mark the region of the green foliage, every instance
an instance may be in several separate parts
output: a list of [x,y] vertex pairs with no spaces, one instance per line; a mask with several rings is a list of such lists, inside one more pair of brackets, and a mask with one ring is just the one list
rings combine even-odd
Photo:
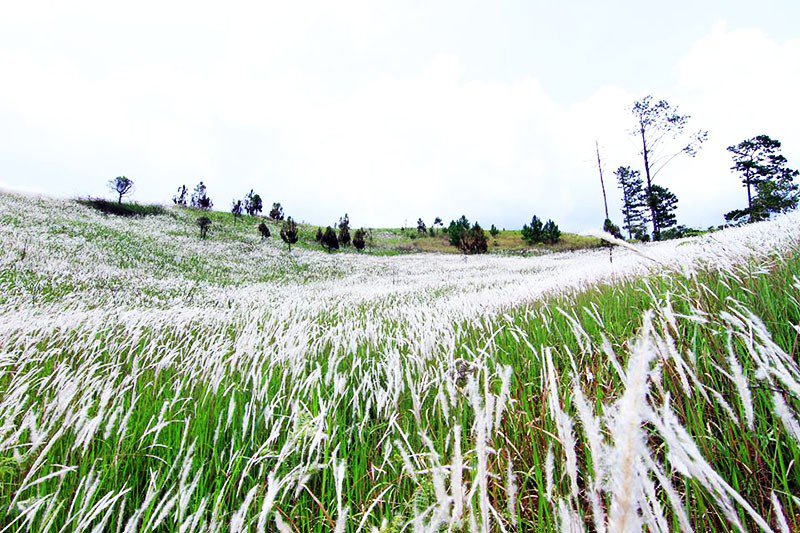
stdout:
[[499,231],[494,224],[492,224],[489,231],[490,235],[494,238],[499,234]]
[[152,204],[146,205],[135,203],[127,203],[123,204],[102,199],[95,199],[89,198],[87,199],[80,199],[76,201],[82,205],[93,208],[106,214],[127,217],[139,217],[163,215],[168,214],[168,211],[159,205]]
[[462,241],[462,237],[470,228],[470,224],[467,218],[463,215],[457,220],[451,221],[447,229],[449,245],[459,247]]
[[622,235],[619,227],[613,223],[610,219],[605,219],[603,227],[603,231],[615,237],[615,238],[622,239]]
[[318,227],[316,232],[315,235],[315,242],[320,243],[322,242],[323,236],[323,231],[321,227]]
[[524,225],[522,229],[522,237],[525,242],[530,245],[538,243],[544,242],[544,237],[543,230],[544,226],[541,220],[535,214],[531,220],[530,225]]
[[561,236],[561,232],[559,228],[552,220],[548,220],[544,225],[542,229],[542,241],[548,244],[554,244],[558,242]]
[[622,227],[628,232],[629,238],[634,238],[635,235],[640,235],[646,231],[647,218],[646,211],[648,204],[643,182],[639,171],[626,167],[620,166],[614,173],[617,178],[619,188],[622,190],[622,205],[623,223]]
[[417,232],[422,235],[425,235],[427,231],[427,227],[422,218],[419,218],[417,222]]
[[660,240],[662,232],[676,225],[676,220],[675,211],[677,207],[678,200],[676,196],[666,188],[658,185],[652,185],[649,200],[649,205],[655,219],[654,227],[659,229],[653,236],[654,240]]
[[728,147],[728,151],[732,153],[733,163],[732,170],[739,174],[743,184],[747,191],[748,204],[746,208],[734,210],[725,215],[727,222],[752,222],[768,219],[772,214],[785,212],[796,208],[798,203],[798,185],[793,181],[798,175],[798,171],[788,167],[786,158],[780,154],[781,142],[766,135],[760,135]]
[[292,217],[290,216],[283,222],[280,233],[281,238],[288,246],[289,250],[291,250],[291,245],[296,243],[298,240],[298,228]]

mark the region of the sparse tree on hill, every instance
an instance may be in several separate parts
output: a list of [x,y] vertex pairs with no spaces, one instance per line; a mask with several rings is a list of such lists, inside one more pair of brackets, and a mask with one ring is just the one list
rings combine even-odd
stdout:
[[523,240],[529,245],[543,242],[543,222],[535,214],[531,220],[530,225],[524,225],[521,232]]
[[177,189],[177,193],[173,197],[172,199],[175,205],[186,207],[187,203],[187,189],[184,184]]
[[331,226],[327,226],[322,236],[321,243],[329,252],[333,250],[339,250],[339,244],[337,236],[335,231]]
[[[636,127],[630,132],[641,139],[646,182],[645,190],[648,201],[656,198],[652,190],[653,181],[659,172],[678,155],[685,154],[693,157],[707,137],[707,131],[698,131],[692,134],[685,134],[685,128],[691,116],[678,114],[678,109],[664,100],[654,102],[651,95],[635,102],[631,109],[636,121]],[[649,204],[651,222],[653,226],[653,240],[660,240],[660,227],[654,204]]]
[[768,219],[771,214],[784,212],[796,208],[798,201],[798,186],[793,182],[799,172],[788,167],[786,158],[780,154],[781,142],[766,135],[760,135],[727,148],[732,154],[734,165],[730,169],[740,174],[743,185],[747,190],[748,206],[744,209],[738,209],[725,214],[726,221],[738,221],[751,222]]
[[280,233],[281,238],[288,246],[289,252],[291,249],[291,245],[296,243],[298,240],[298,230],[297,226],[292,217],[289,217],[283,222]]
[[561,232],[558,226],[552,220],[548,220],[544,225],[542,229],[542,241],[548,244],[555,244],[559,241],[561,236]]
[[338,226],[339,230],[338,240],[340,245],[347,246],[351,243],[351,238],[349,228],[349,218],[346,213],[343,218],[340,218]]
[[271,233],[268,226],[263,222],[261,222],[258,227],[258,229],[262,239],[262,241],[268,239],[271,235]]
[[244,201],[244,210],[251,216],[255,216],[262,212],[263,207],[263,203],[261,197],[251,189],[251,191],[245,196]]
[[322,242],[323,236],[323,231],[321,227],[318,227],[318,228],[315,235],[315,242],[320,243]]
[[200,209],[209,210],[213,207],[213,202],[207,194],[207,188],[201,180],[194,190],[191,199],[191,207]]
[[425,235],[427,231],[427,227],[422,218],[419,218],[417,222],[417,232],[422,235]]
[[489,231],[490,235],[494,238],[495,238],[499,235],[499,231],[494,224],[492,224]]
[[231,212],[234,218],[234,222],[241,218],[243,213],[242,200],[233,200],[232,205]]
[[272,209],[271,209],[268,217],[276,221],[282,221],[284,218],[284,213],[281,204],[276,202],[272,204]]
[[362,228],[360,228],[355,231],[353,239],[353,244],[356,249],[360,252],[364,249],[366,244],[365,239],[366,231]]
[[212,223],[211,219],[206,216],[203,216],[198,218],[196,222],[200,229],[200,233],[201,239],[206,239],[209,231],[209,229]]
[[629,167],[624,167],[620,166],[614,173],[616,175],[618,183],[623,195],[622,202],[623,227],[628,233],[630,238],[634,238],[635,235],[644,233],[646,228],[647,222],[646,211],[648,208],[648,202],[642,178],[640,176],[640,172]]
[[123,196],[130,194],[132,191],[134,184],[133,180],[124,176],[120,176],[109,180],[108,185],[109,188],[118,195],[118,203],[121,204]]

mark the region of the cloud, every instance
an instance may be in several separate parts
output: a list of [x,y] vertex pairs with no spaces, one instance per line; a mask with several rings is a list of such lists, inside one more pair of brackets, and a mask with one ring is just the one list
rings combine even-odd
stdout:
[[[394,226],[439,216],[447,220],[464,214],[487,226],[520,227],[533,214],[557,220],[564,229],[586,230],[600,223],[603,211],[594,148],[600,142],[612,217],[618,220],[618,195],[611,171],[619,165],[640,166],[627,107],[639,96],[623,86],[601,86],[580,102],[565,102],[544,90],[540,79],[527,72],[507,81],[473,78],[458,53],[439,51],[410,71],[366,75],[359,69],[336,73],[343,53],[363,48],[381,27],[380,15],[357,2],[337,11],[321,6],[307,17],[302,7],[232,9],[220,14],[205,4],[189,10],[166,10],[163,29],[150,25],[142,14],[99,10],[89,24],[65,13],[73,28],[54,18],[46,24],[57,43],[88,26],[73,50],[0,45],[0,63],[9,82],[0,86],[0,177],[12,186],[31,186],[66,195],[103,194],[108,177],[123,174],[136,178],[138,199],[168,201],[175,187],[204,179],[219,208],[254,187],[268,202],[281,201],[293,217],[327,225],[347,211],[355,226]],[[658,179],[680,196],[679,220],[701,227],[720,222],[722,213],[741,204],[741,192],[730,172],[725,146],[763,132],[781,139],[791,163],[800,160],[800,118],[791,93],[800,81],[800,40],[778,41],[760,31],[733,29],[718,24],[675,65],[672,84],[653,88],[654,97],[665,98],[693,116],[692,127],[710,129],[711,140],[696,159],[677,160]],[[153,42],[132,51],[126,43],[99,41],[109,35],[104,24],[131,37],[153,30]],[[318,37],[336,47],[308,47],[304,40]],[[31,15],[17,12],[11,18],[24,27]]]

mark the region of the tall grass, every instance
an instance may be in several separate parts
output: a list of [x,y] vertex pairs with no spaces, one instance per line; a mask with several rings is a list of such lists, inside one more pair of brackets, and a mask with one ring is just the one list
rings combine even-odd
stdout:
[[[62,213],[41,214],[41,227],[0,223],[0,281],[8,290],[0,304],[0,531],[187,531],[401,531],[706,530],[798,528],[800,369],[797,364],[800,274],[797,217],[699,239],[616,252],[612,266],[605,251],[535,258],[339,257],[250,246],[237,234],[205,244],[179,237],[192,221],[155,216],[152,226],[134,219],[130,236],[120,232],[116,222],[67,205]],[[37,200],[0,196],[10,222]],[[205,252],[203,269],[227,268],[227,274],[195,276],[185,262]],[[260,281],[258,270],[286,263],[297,265],[274,281]],[[54,258],[53,249],[83,252]]]

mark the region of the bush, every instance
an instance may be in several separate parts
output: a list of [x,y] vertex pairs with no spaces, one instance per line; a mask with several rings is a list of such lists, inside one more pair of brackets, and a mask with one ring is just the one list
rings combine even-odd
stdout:
[[320,243],[322,242],[323,236],[323,232],[321,227],[318,227],[318,228],[315,235],[315,242]]
[[258,227],[259,232],[262,238],[262,240],[268,239],[271,235],[271,233],[267,225],[263,222],[261,222]]
[[321,244],[330,252],[330,251],[339,249],[339,242],[336,233],[331,226],[327,226],[321,240]]
[[490,235],[494,238],[495,238],[499,235],[499,231],[494,224],[492,224],[489,231]]
[[136,203],[127,203],[123,204],[103,199],[97,199],[89,198],[76,200],[79,204],[90,207],[109,215],[129,217],[138,217],[162,215],[168,214],[167,210],[159,205],[152,204],[148,205],[144,205]]
[[361,229],[356,230],[354,235],[353,242],[354,247],[359,251],[362,251],[365,247],[366,244],[365,239],[366,232],[363,228],[359,228]]

